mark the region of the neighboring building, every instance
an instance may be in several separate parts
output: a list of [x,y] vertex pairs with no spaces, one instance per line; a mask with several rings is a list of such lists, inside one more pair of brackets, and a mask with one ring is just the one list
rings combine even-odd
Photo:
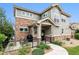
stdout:
[[79,23],[71,23],[70,25],[72,30],[76,30],[79,29]]
[[71,23],[70,25],[72,36],[74,39],[75,30],[77,30],[78,29],[79,31],[79,23]]
[[16,21],[15,25],[16,23],[15,28],[15,32],[16,40],[19,40],[25,38],[30,32],[33,36],[34,37],[35,37],[40,40],[41,39],[41,35],[44,34],[45,34],[45,37],[51,37],[53,39],[61,39],[62,37],[62,39],[66,38],[70,38],[71,36],[71,30],[69,26],[69,21],[70,15],[64,12],[61,7],[57,4],[53,4],[53,5],[49,7],[41,13],[37,13],[37,12],[26,9],[21,7],[15,6],[14,5],[14,9],[15,23]]

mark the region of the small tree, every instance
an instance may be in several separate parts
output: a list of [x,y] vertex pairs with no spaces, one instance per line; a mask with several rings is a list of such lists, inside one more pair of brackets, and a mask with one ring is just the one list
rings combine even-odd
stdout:
[[79,33],[75,33],[74,37],[76,37],[74,38],[79,40]]
[[3,46],[2,45],[3,41],[7,38],[4,34],[0,34],[0,51],[4,50],[3,49]]
[[10,38],[14,35],[14,31],[11,23],[10,23],[6,20],[4,23],[3,31],[2,32],[9,38]]
[[79,29],[76,29],[75,32],[74,36],[76,40],[77,38],[79,41]]
[[9,39],[14,35],[14,31],[11,23],[6,19],[5,12],[1,7],[0,9],[0,33],[5,34]]

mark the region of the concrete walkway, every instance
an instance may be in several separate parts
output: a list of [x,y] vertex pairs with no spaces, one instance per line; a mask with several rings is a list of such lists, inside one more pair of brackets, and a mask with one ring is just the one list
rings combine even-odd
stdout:
[[67,50],[60,46],[53,44],[48,44],[53,50],[50,52],[44,55],[68,55],[68,54]]

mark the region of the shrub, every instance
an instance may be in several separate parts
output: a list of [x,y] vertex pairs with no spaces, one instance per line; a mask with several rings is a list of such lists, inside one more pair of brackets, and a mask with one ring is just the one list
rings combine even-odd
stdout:
[[74,31],[76,32],[74,33],[79,33],[79,29],[78,29]]
[[50,49],[50,46],[46,45],[45,46],[46,49]]
[[43,55],[44,54],[44,50],[40,48],[36,48],[38,49],[34,49],[32,52],[32,55]]
[[62,42],[58,41],[54,41],[51,43],[56,44],[61,46],[62,44]]
[[23,47],[19,49],[18,54],[21,55],[25,55],[29,53],[31,49],[30,47],[24,47],[23,45]]
[[74,38],[79,40],[79,33],[75,33],[74,37],[76,37]]
[[3,49],[3,48],[2,44],[4,40],[5,42],[6,36],[4,34],[0,34],[0,51],[4,50]]
[[2,43],[6,38],[7,37],[3,34],[0,34],[0,43]]
[[39,48],[44,49],[50,49],[50,46],[47,45],[42,42],[41,41],[40,45],[36,46]]

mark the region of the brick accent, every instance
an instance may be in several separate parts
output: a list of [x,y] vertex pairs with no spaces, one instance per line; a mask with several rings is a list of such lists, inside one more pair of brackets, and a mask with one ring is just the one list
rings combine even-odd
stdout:
[[32,21],[27,19],[21,18],[14,18],[16,19],[15,22],[16,23],[15,30],[16,41],[22,39],[26,37],[29,32],[30,31],[26,32],[20,32],[19,28],[22,26],[26,27],[32,24]]

